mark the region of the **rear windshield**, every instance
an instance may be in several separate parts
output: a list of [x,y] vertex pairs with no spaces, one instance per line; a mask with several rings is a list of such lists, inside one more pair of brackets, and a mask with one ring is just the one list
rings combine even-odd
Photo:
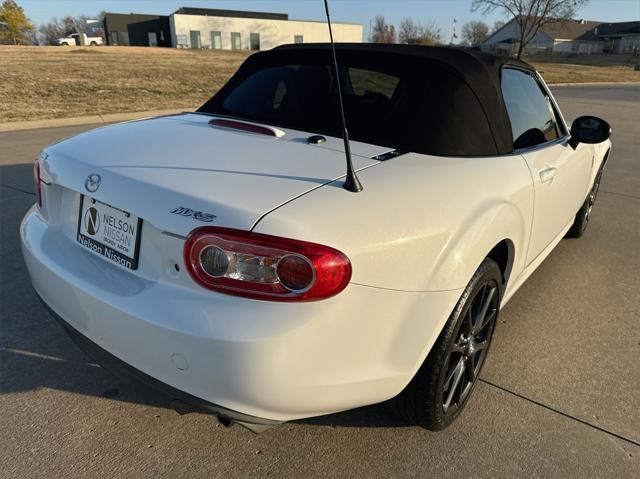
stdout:
[[[339,72],[342,86],[347,125],[351,139],[371,144],[407,151],[430,154],[459,156],[492,154],[496,151],[485,115],[468,85],[438,62],[407,57],[378,55],[374,58],[367,54],[351,55],[344,53],[339,58]],[[217,114],[326,135],[340,136],[340,121],[335,82],[333,77],[329,53],[303,55],[281,55],[256,59],[250,58],[224,88],[197,111],[204,113]]]

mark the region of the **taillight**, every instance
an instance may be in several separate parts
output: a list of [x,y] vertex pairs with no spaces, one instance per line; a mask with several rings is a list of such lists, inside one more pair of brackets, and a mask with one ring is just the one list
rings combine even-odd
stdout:
[[187,238],[184,249],[184,259],[190,276],[203,287],[224,293],[256,299],[276,301],[308,301],[324,299],[337,294],[347,286],[351,277],[351,264],[346,256],[333,248],[312,243],[231,229],[215,227],[205,227],[194,230]]
[[33,170],[34,178],[34,187],[38,206],[41,207],[42,205],[42,191],[40,169],[40,163],[37,159],[34,164]]

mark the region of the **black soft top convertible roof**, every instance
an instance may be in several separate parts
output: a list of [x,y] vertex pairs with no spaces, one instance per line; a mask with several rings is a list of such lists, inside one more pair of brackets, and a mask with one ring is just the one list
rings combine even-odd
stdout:
[[[336,43],[337,51],[370,52],[375,53],[405,55],[444,63],[451,70],[469,86],[478,98],[484,110],[490,125],[496,145],[497,153],[502,154],[511,152],[513,148],[512,130],[502,96],[501,89],[501,68],[506,65],[533,72],[536,69],[527,63],[510,57],[491,55],[475,50],[447,47],[395,44],[355,43]],[[331,45],[327,43],[310,43],[308,44],[290,44],[281,46],[274,49],[274,54],[276,51],[327,50]]]
[[[337,51],[371,52],[376,53],[388,53],[413,56],[428,59],[441,61],[454,67],[465,78],[472,78],[476,72],[475,65],[483,65],[489,73],[494,84],[499,87],[500,83],[499,71],[502,66],[507,64],[524,70],[535,71],[534,67],[527,63],[511,57],[493,55],[470,49],[450,47],[397,44],[362,43],[336,43]],[[306,43],[304,44],[287,44],[275,48],[270,52],[308,50],[313,51],[330,49],[330,43]]]
[[[435,152],[458,156],[453,145],[458,144],[474,145],[471,150],[459,151],[461,156],[479,156],[510,153],[514,150],[511,126],[501,92],[501,68],[506,65],[533,72],[534,68],[528,64],[511,58],[485,54],[478,51],[446,47],[436,47],[413,45],[350,43],[338,43],[336,46],[339,64],[341,58],[375,57],[376,62],[407,65],[418,73],[421,68],[428,71],[435,67],[447,74],[452,74],[468,87],[469,94],[452,95],[444,107],[451,118],[465,118],[466,123],[460,123],[460,130],[452,134],[446,149]],[[326,43],[284,45],[271,50],[257,53],[248,58],[237,73],[224,88],[198,111],[211,113],[218,109],[215,99],[225,96],[252,72],[277,64],[305,58],[309,59],[330,54],[330,45]],[[434,115],[431,111],[422,115]],[[417,117],[417,122],[426,120]]]

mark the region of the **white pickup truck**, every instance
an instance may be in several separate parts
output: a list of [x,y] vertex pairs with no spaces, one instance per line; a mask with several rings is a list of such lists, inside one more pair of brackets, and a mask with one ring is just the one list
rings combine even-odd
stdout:
[[64,38],[59,38],[56,43],[60,46],[83,45],[87,45],[94,46],[103,45],[103,41],[102,37],[90,37],[83,33],[80,34],[76,33],[77,34],[72,34]]

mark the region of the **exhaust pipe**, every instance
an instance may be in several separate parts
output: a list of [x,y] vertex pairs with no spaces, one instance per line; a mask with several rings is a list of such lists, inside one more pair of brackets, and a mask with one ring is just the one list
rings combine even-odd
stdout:
[[267,423],[261,424],[250,421],[246,421],[242,419],[230,419],[228,416],[221,414],[219,409],[202,405],[188,403],[180,400],[173,400],[171,403],[171,408],[175,410],[178,414],[183,415],[191,413],[200,413],[204,414],[215,415],[219,423],[226,428],[229,428],[235,424],[238,424],[248,429],[254,433],[258,434],[268,429],[274,425],[278,424],[278,422]]
[[234,423],[228,418],[220,415],[217,415],[218,422],[226,428],[230,428]]

